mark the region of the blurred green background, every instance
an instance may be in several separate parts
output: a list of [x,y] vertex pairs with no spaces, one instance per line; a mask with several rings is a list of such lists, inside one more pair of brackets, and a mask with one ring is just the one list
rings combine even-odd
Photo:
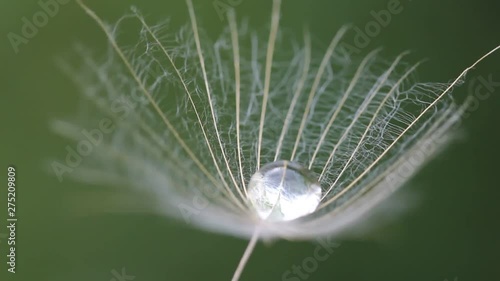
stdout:
[[[17,182],[17,274],[6,273],[6,240],[0,236],[0,276],[0,280],[114,280],[113,270],[119,273],[123,269],[136,280],[229,280],[246,246],[246,241],[196,230],[166,218],[144,214],[110,214],[73,217],[65,199],[66,192],[85,189],[84,185],[65,180],[61,183],[47,173],[46,160],[65,157],[64,147],[71,142],[54,135],[47,125],[51,119],[75,116],[78,104],[78,90],[54,63],[55,59],[72,51],[74,43],[81,42],[98,52],[104,52],[105,38],[97,26],[72,2],[60,6],[58,12],[31,38],[15,52],[7,36],[10,31],[21,35],[22,17],[32,18],[41,8],[36,1],[2,0],[0,8],[1,88],[1,141],[0,234],[5,233],[7,165],[14,164],[18,171]],[[417,280],[422,281],[463,280],[498,280],[500,255],[500,193],[497,175],[499,171],[500,88],[497,84],[488,98],[479,102],[478,107],[463,123],[460,138],[428,165],[406,188],[420,195],[419,205],[395,220],[377,227],[363,236],[339,240],[341,246],[310,275],[306,280]],[[390,58],[405,50],[413,50],[413,62],[423,58],[429,59],[419,70],[419,80],[448,82],[479,57],[500,43],[500,4],[493,0],[468,1],[464,0],[415,0],[401,2],[403,10],[371,40],[366,51],[383,45],[385,56]],[[283,25],[299,31],[306,22],[317,39],[326,44],[341,25],[347,23],[363,28],[374,18],[369,12],[386,9],[388,0],[317,1],[283,0]],[[259,243],[244,272],[241,280],[282,280],[282,274],[312,255],[315,247],[314,243],[278,241],[269,245]],[[169,17],[178,24],[188,19],[184,1],[122,0],[90,1],[86,3],[110,23],[136,5],[152,22]],[[224,3],[235,3],[238,16],[248,16],[258,29],[268,22],[271,2],[263,0],[220,1]],[[500,82],[500,52],[484,61],[469,75],[466,83],[453,92],[458,98],[470,94],[470,82],[479,76]],[[215,33],[226,23],[220,20],[211,1],[195,1],[197,12],[207,30]],[[96,205],[106,205],[106,201],[95,201]]]

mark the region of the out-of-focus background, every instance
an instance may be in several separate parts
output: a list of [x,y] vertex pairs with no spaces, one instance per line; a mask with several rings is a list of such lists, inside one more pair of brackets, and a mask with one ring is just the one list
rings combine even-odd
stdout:
[[[78,89],[55,64],[55,59],[71,52],[75,43],[83,43],[98,53],[104,53],[106,41],[100,29],[73,1],[59,0],[58,9],[44,20],[42,3],[54,1],[2,1],[0,22],[0,88],[1,135],[0,158],[0,276],[0,280],[94,280],[98,281],[165,280],[229,280],[246,246],[246,241],[200,231],[163,217],[139,213],[98,214],[74,216],[65,196],[75,190],[85,190],[85,185],[67,180],[61,182],[48,174],[47,161],[65,157],[65,146],[72,143],[53,134],[48,125],[50,120],[74,116],[78,108]],[[498,180],[500,152],[500,53],[492,56],[468,74],[466,82],[452,93],[458,97],[474,95],[477,103],[461,126],[460,138],[421,171],[405,189],[419,195],[419,205],[388,223],[382,224],[360,237],[339,239],[340,246],[324,261],[319,261],[315,270],[304,270],[317,247],[315,243],[282,241],[258,245],[243,274],[242,280],[283,280],[284,272],[300,265],[303,274],[290,273],[288,280],[416,280],[421,281],[464,280],[498,280],[500,255],[499,202],[500,190]],[[429,59],[419,69],[419,80],[448,82],[479,57],[500,43],[500,5],[495,0],[418,0],[400,0],[400,13],[393,14],[387,24],[378,22],[379,29],[373,29],[361,53],[383,45],[383,55],[391,58],[405,50],[413,51],[411,60]],[[317,40],[326,44],[342,24],[350,23],[362,30],[376,22],[375,14],[398,1],[381,0],[315,1],[285,0],[283,4],[283,25],[300,32],[306,22]],[[123,0],[91,1],[87,4],[110,23],[136,5],[152,23],[170,17],[175,25],[187,21],[188,15],[184,1]],[[272,1],[258,0],[195,1],[197,13],[207,31],[215,33],[228,22],[219,17],[227,6],[234,6],[238,15],[248,17],[256,28],[263,28],[269,17]],[[7,273],[7,168],[11,163],[17,170],[16,274]],[[39,22],[37,30],[20,39],[11,34],[22,36],[25,20]],[[90,204],[104,206],[110,202],[97,197]],[[477,93],[478,82],[485,86]]]

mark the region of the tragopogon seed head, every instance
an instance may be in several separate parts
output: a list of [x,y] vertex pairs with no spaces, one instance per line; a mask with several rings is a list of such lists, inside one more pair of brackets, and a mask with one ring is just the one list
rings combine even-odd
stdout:
[[[83,123],[55,122],[55,129],[62,134],[77,140],[106,124],[107,132],[103,141],[80,167],[71,170],[71,175],[87,181],[118,184],[154,194],[161,213],[184,219],[206,229],[249,238],[258,227],[260,237],[306,239],[339,232],[356,221],[407,181],[413,173],[447,141],[450,129],[459,119],[462,108],[454,104],[449,91],[464,77],[466,70],[452,84],[418,83],[411,77],[417,66],[403,63],[404,53],[389,61],[380,58],[377,49],[361,59],[351,58],[341,42],[349,29],[344,27],[337,32],[325,51],[317,48],[306,30],[300,40],[279,30],[280,0],[274,0],[269,34],[262,36],[244,23],[238,25],[233,12],[229,13],[227,29],[215,40],[211,40],[200,30],[192,3],[188,0],[189,24],[180,28],[171,28],[165,24],[151,25],[135,10],[112,26],[106,24],[84,4],[79,3],[104,31],[110,42],[110,51],[101,59],[95,59],[80,48],[83,63],[76,68],[65,64],[65,69],[79,83],[88,102],[101,116],[94,114]],[[120,42],[123,22],[135,22],[140,30],[134,47],[126,47]],[[54,171],[60,178],[69,171],[54,163]],[[398,168],[407,165],[403,176]]]

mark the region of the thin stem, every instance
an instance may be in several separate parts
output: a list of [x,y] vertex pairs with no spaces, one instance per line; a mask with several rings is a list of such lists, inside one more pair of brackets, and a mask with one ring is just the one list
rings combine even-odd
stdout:
[[271,23],[271,28],[269,36],[266,58],[265,73],[264,88],[260,120],[258,139],[257,146],[257,165],[256,170],[259,170],[261,162],[261,153],[263,130],[264,124],[269,94],[271,79],[271,74],[275,43],[278,31],[280,16],[280,10],[281,0],[273,0],[273,7]]
[[221,188],[221,191],[234,201],[236,205],[245,211],[248,210],[247,206],[244,206],[231,190],[222,173],[220,166],[217,162],[217,159],[211,145],[205,128],[201,119],[200,114],[185,81],[185,80],[181,74],[179,68],[177,68],[171,55],[167,51],[165,47],[161,44],[160,40],[146,23],[142,17],[137,16],[138,19],[159,47],[160,49],[167,58],[169,62],[172,66],[178,77],[185,91],[192,106],[197,119],[199,124],[202,131],[203,136],[208,149],[215,167],[222,182],[225,188]]
[[231,280],[234,281],[238,281],[245,266],[247,262],[255,247],[258,240],[259,234],[260,233],[259,228],[256,228],[248,244],[235,272]]
[[[376,110],[362,135],[359,141],[347,162],[344,166],[342,170],[325,194],[322,199],[323,199],[327,196],[337,183],[344,173],[349,165],[351,163],[359,149],[363,143],[368,133],[376,119],[379,115],[380,110],[385,106],[388,99],[390,97],[398,90],[402,82],[418,67],[420,63],[417,63],[412,67],[395,83],[391,89],[386,95]],[[333,197],[336,198],[340,196],[349,190],[353,185],[350,185],[349,187],[343,190]]]
[[374,162],[369,165],[365,170],[344,189],[326,202],[322,204],[319,208],[322,208],[327,205],[334,201],[343,194],[350,189],[374,167],[391,149],[421,118],[427,111],[434,106],[447,94],[451,91],[453,87],[457,85],[461,79],[463,79],[467,72],[475,67],[477,64],[496,51],[500,49],[500,44],[477,60],[470,66],[465,69],[443,92],[437,96],[437,98],[431,103],[409,124],[377,158]]
[[380,49],[376,49],[378,50],[373,51],[365,57],[359,66],[354,76],[349,85],[342,98],[338,104],[336,109],[332,115],[318,142],[315,150],[309,164],[308,169],[311,170],[317,155],[330,129],[344,105],[348,98],[352,92],[355,86],[361,77],[364,70],[369,61],[371,60]]
[[299,128],[296,138],[295,145],[294,145],[290,159],[290,161],[293,161],[296,152],[304,129],[306,125],[307,118],[311,109],[312,104],[314,97],[317,92],[321,79],[333,53],[336,47],[343,36],[347,30],[347,26],[343,26],[337,33],[332,40],[323,58],[314,80],[305,108]]
[[217,120],[214,105],[210,88],[206,69],[205,65],[205,61],[201,47],[201,43],[194,9],[193,5],[192,0],[187,0],[188,9],[191,20],[192,29],[194,37],[196,47],[198,54],[200,66],[201,68],[207,94],[208,102],[211,114],[215,132],[221,151],[228,173],[233,182],[235,188],[243,201],[245,201],[245,197],[241,191],[238,184],[235,179],[227,156],[226,155],[223,143],[222,138],[217,125]]
[[325,174],[325,173],[328,166],[332,160],[338,148],[343,142],[351,131],[357,121],[364,112],[375,97],[379,92],[379,91],[386,82],[389,76],[393,72],[395,67],[399,64],[399,61],[408,53],[405,52],[398,56],[386,72],[376,81],[374,85],[361,105],[357,110],[355,115],[349,126],[345,129],[342,135],[339,140],[335,145],[320,174],[319,178],[320,182]]
[[305,55],[301,78],[300,79],[297,85],[297,87],[289,107],[282,130],[278,143],[275,155],[274,161],[277,161],[280,155],[283,144],[284,137],[288,130],[289,126],[292,121],[293,115],[292,115],[298,100],[299,96],[300,96],[309,72],[310,63],[311,59],[311,42],[310,35],[307,29],[304,29],[304,41],[305,45],[304,50]]
[[245,181],[243,169],[241,153],[242,153],[241,142],[240,123],[240,113],[241,87],[240,85],[241,81],[240,64],[238,30],[234,10],[230,10],[228,17],[229,24],[231,32],[231,36],[233,49],[234,67],[235,77],[235,82],[236,110],[236,126],[237,144],[238,162],[241,180],[241,182],[245,195],[248,196]]
[[147,87],[141,79],[139,75],[134,68],[131,63],[127,58],[123,50],[118,45],[113,34],[109,29],[101,18],[92,10],[81,1],[83,0],[77,0],[77,4],[94,20],[103,31],[108,39],[111,45],[122,61],[128,71],[152,106],[174,137],[191,159],[213,184],[217,186],[218,182],[212,175],[201,161],[197,158],[195,154],[188,145],[182,138],[171,122],[162,111],[158,103],[154,99],[152,95],[148,90]]

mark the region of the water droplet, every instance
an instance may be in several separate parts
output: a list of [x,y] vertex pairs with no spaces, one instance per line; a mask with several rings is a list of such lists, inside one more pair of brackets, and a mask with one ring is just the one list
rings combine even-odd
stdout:
[[313,173],[297,163],[286,161],[276,161],[265,165],[251,177],[248,189],[248,198],[252,203],[259,216],[263,219],[275,221],[286,221],[295,219],[315,211],[321,199],[321,187]]

